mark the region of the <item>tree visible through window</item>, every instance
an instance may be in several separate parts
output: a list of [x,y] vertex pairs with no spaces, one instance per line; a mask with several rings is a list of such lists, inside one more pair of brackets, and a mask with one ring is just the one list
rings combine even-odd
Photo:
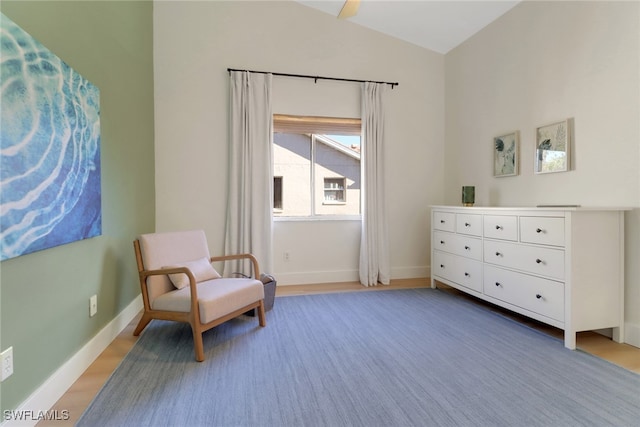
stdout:
[[360,119],[336,119],[289,116],[274,116],[274,217],[299,217],[356,216],[360,214]]

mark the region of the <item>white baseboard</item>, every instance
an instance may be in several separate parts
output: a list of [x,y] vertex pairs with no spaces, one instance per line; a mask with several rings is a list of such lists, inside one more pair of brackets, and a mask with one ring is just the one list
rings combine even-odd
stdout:
[[640,325],[636,324],[626,323],[625,326],[624,342],[630,345],[640,348]]
[[[353,282],[359,282],[359,271],[355,269],[353,270],[329,271],[303,272],[281,273],[273,273],[277,280],[278,286],[315,284],[322,283]],[[430,268],[426,266],[419,266],[417,267],[398,267],[392,268],[391,275],[391,279],[405,279],[430,277]]]
[[275,273],[274,276],[276,278],[278,286],[283,285],[301,285],[323,283],[350,282],[359,281],[359,274],[357,270],[345,270],[343,271],[327,271],[305,272],[279,273]]
[[404,267],[395,267],[391,269],[391,279],[406,279],[421,278],[430,277],[431,273],[431,269],[430,266],[408,266]]
[[15,418],[21,415],[25,418],[35,418],[20,421],[13,419],[8,419],[0,425],[4,427],[17,426],[34,426],[38,422],[37,415],[50,409],[106,348],[143,308],[141,296],[138,296],[119,314],[53,374],[12,413],[16,414]]

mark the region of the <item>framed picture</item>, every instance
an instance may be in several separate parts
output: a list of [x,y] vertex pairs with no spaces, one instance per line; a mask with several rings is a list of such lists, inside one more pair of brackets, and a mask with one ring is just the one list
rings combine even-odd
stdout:
[[495,137],[493,141],[494,155],[494,177],[499,177],[514,176],[518,174],[518,158],[519,132],[515,131],[507,134]]
[[536,144],[534,172],[537,174],[559,172],[564,172],[570,170],[570,150],[571,138],[569,125],[570,119],[562,121],[536,128]]
[[0,169],[1,173],[0,194],[0,261],[73,242],[102,235],[102,218],[100,132],[100,90],[5,15],[0,16],[1,43],[0,92]]

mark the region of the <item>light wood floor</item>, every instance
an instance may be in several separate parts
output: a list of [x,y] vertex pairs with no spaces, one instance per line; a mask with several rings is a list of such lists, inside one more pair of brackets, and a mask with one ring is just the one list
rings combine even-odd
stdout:
[[[48,426],[59,427],[73,426],[100,389],[138,339],[132,335],[140,316],[139,314],[116,338],[59,400],[50,410],[69,411],[70,419],[65,421],[42,421],[37,424],[38,427]],[[632,371],[640,373],[640,348],[625,344],[619,344],[599,334],[592,332],[580,332],[577,338],[577,344],[580,349],[609,361]],[[341,292],[362,292],[398,289],[429,287],[429,279],[392,280],[391,285],[365,288],[358,283],[340,283],[309,285],[277,286],[276,296],[289,296]],[[474,298],[447,286],[438,284],[439,288],[509,316],[528,325],[557,337],[562,337],[562,330],[557,329],[526,318]]]

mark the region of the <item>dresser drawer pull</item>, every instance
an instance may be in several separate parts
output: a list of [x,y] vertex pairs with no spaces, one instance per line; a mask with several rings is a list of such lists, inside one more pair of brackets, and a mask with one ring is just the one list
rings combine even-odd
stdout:
[[495,256],[501,256],[503,255],[499,252],[497,252],[496,251]]
[[503,228],[502,226],[498,225],[495,226],[496,230],[502,230]]
[[445,268],[444,264],[440,264],[440,268]]
[[465,225],[464,223],[465,227],[469,227],[472,225],[470,223],[466,222],[465,221]]
[[542,300],[544,299],[542,295],[540,294],[536,294],[536,298],[540,300],[542,299]]
[[463,247],[466,249],[464,250],[468,250],[472,249],[468,246]]
[[536,263],[539,264],[544,264],[544,261],[538,258],[537,260],[536,258]]
[[543,230],[539,228],[537,228],[536,231],[536,233],[540,233],[544,231]]
[[440,243],[441,244],[445,244],[445,241],[441,240]]
[[440,223],[443,224],[445,223],[445,220],[440,220]]
[[495,286],[498,287],[502,287],[501,283],[497,282],[495,282]]
[[464,273],[465,277],[470,277],[470,274],[466,272]]

